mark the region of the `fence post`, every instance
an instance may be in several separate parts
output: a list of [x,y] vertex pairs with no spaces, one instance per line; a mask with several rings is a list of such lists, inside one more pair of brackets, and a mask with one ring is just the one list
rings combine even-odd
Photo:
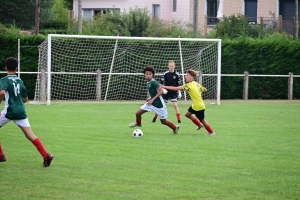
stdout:
[[263,17],[260,17],[260,24],[262,28],[263,26]]
[[244,73],[244,85],[243,98],[244,100],[248,100],[248,92],[249,78],[249,74],[246,70]]
[[280,15],[279,18],[279,28],[278,32],[281,33],[282,33],[282,15]]
[[101,100],[101,70],[97,70],[96,73],[97,73],[97,77],[96,81],[97,79],[96,86],[96,100]]
[[289,72],[288,85],[288,99],[291,100],[293,99],[293,73],[291,72]]
[[202,84],[202,78],[203,76],[201,71],[198,72],[199,78],[198,82],[201,86]]

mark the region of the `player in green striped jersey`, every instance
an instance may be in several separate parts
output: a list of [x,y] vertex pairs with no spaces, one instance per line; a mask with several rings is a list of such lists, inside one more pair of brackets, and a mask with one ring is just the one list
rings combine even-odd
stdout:
[[[5,97],[5,104],[0,116],[0,128],[12,120],[16,125],[20,127],[24,134],[27,139],[31,141],[36,148],[44,159],[43,167],[49,167],[53,159],[53,155],[48,153],[44,147],[40,139],[35,136],[30,126],[27,116],[24,103],[28,101],[27,92],[23,82],[16,74],[18,67],[18,61],[15,57],[10,57],[6,59],[6,64],[7,76],[2,78],[0,81],[0,104]],[[0,142],[0,162],[4,162],[7,161],[2,148],[2,144]]]
[[168,114],[166,106],[162,97],[163,91],[158,82],[153,78],[155,74],[155,69],[151,66],[146,66],[143,71],[144,74],[147,81],[147,87],[150,97],[148,101],[136,112],[136,122],[129,124],[129,128],[130,127],[142,126],[141,122],[142,118],[141,116],[146,112],[154,110],[153,111],[159,116],[161,123],[168,126],[172,129],[174,134],[178,134],[179,126],[175,124],[168,120],[167,121]]

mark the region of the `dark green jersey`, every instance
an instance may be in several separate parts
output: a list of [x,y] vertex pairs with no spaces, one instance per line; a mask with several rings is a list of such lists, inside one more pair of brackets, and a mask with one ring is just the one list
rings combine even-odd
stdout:
[[[147,82],[147,88],[149,92],[150,98],[152,98],[156,96],[158,92],[158,88],[160,87],[159,83],[153,78],[151,81]],[[152,105],[158,108],[161,108],[165,106],[165,104],[163,99],[160,95],[158,99],[157,97],[153,102]]]
[[1,114],[5,114],[5,117],[12,120],[19,119],[23,119],[27,118],[25,107],[22,99],[27,97],[27,94],[26,89],[22,80],[15,75],[6,75],[8,76],[4,77],[0,80],[0,90],[5,90],[5,104],[4,109]]

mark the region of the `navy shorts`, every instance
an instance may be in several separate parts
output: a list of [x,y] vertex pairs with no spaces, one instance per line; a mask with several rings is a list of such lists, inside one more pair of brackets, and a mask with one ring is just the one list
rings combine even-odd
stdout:
[[205,117],[204,113],[205,109],[204,110],[196,111],[194,109],[193,110],[191,106],[188,110],[189,112],[195,114],[195,115],[200,121],[204,119]]
[[178,93],[177,92],[175,93],[169,91],[167,94],[162,94],[162,96],[165,102],[167,103],[170,98],[171,103],[172,102],[177,102],[177,97]]

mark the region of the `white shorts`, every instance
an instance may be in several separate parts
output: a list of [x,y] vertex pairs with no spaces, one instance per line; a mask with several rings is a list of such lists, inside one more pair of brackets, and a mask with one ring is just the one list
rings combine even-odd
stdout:
[[[30,127],[30,125],[27,117],[26,119],[12,120],[12,122],[13,120],[15,124],[22,127]],[[4,114],[1,114],[0,117],[0,127],[4,126],[6,124],[11,121],[11,120],[4,117]]]
[[145,103],[142,107],[141,105],[141,109],[147,111],[152,111],[152,110],[157,114],[160,119],[167,119],[168,115],[167,109],[166,107],[158,108],[152,105],[147,105],[147,103]]

